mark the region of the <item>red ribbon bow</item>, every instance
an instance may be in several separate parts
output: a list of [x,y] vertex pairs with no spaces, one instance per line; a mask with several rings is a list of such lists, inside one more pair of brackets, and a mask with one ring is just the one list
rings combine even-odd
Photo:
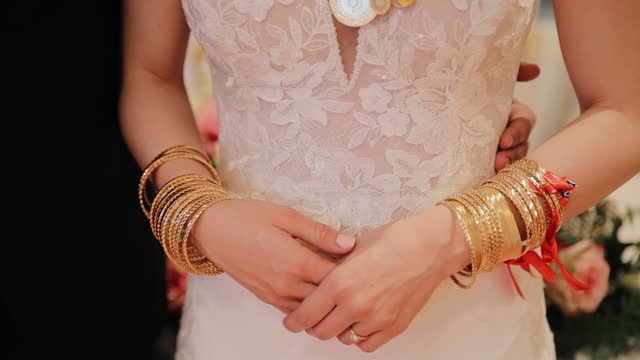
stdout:
[[[520,257],[512,260],[506,261],[508,271],[516,289],[520,297],[524,299],[524,296],[511,270],[511,265],[515,265],[519,266],[532,275],[530,267],[534,267],[543,277],[548,282],[553,282],[557,274],[554,271],[548,264],[554,263],[557,265],[564,279],[570,287],[576,290],[585,290],[590,288],[573,277],[561,262],[558,257],[558,243],[556,238],[556,234],[559,228],[560,217],[558,211],[549,203],[549,208],[551,212],[551,219],[545,235],[545,240],[541,246],[541,256],[534,251],[528,251]],[[575,183],[569,180],[565,177],[560,178],[547,170],[544,174],[546,182],[541,190],[532,181],[530,184],[534,191],[540,195],[541,191],[545,191],[551,196],[558,196],[560,205],[563,207],[568,203],[570,193],[575,187]]]

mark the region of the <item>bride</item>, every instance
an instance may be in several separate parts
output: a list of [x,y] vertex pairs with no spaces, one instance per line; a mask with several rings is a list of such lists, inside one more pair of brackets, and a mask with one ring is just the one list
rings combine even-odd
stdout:
[[[222,184],[193,148],[173,148],[157,158],[164,164],[152,176],[153,183],[162,187],[151,207],[151,222],[170,257],[191,265],[196,273],[225,273],[217,276],[191,275],[178,346],[178,359],[551,359],[555,357],[553,340],[547,324],[541,277],[527,274],[519,266],[488,266],[493,261],[511,261],[524,267],[529,260],[539,270],[552,259],[554,224],[559,224],[563,210],[565,218],[576,215],[608,194],[640,170],[640,3],[634,0],[564,0],[554,2],[563,54],[583,112],[568,126],[530,154],[531,187],[538,180],[566,188],[518,187],[517,174],[525,174],[523,164],[496,175],[492,168],[497,145],[511,106],[521,51],[536,9],[534,0],[184,0],[128,1],[121,126],[132,151],[142,166],[164,150],[176,145],[200,146],[180,74],[188,33],[181,6],[191,31],[206,51],[218,101]],[[191,237],[175,246],[185,246],[183,254],[174,248],[182,231],[172,230],[197,198],[203,211]],[[491,205],[483,180],[492,179],[502,207]],[[542,166],[579,184],[569,199],[573,182],[552,180]],[[540,235],[543,260],[537,264],[533,239]],[[159,211],[164,199],[182,199],[173,209]],[[469,290],[461,281],[482,272]],[[507,229],[522,234],[512,246]],[[494,249],[517,249],[517,258]],[[458,272],[456,283],[446,278]]]

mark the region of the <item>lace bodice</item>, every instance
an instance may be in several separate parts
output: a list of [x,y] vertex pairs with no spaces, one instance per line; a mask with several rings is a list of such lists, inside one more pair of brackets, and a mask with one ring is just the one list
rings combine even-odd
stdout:
[[219,112],[221,176],[229,189],[241,196],[265,199],[294,207],[307,215],[347,232],[355,234],[427,208],[450,193],[474,184],[491,174],[498,138],[507,120],[521,49],[532,19],[534,0],[418,0],[410,8],[394,10],[359,30],[353,74],[349,76],[344,72],[336,31],[327,0],[182,0],[193,33],[207,54],[212,71]]

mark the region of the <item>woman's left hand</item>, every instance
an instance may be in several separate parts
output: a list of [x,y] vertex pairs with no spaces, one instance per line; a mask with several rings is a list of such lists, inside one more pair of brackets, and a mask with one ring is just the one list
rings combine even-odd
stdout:
[[424,213],[395,222],[374,230],[359,239],[355,249],[326,277],[315,291],[305,299],[299,307],[284,319],[285,328],[293,332],[305,331],[325,341],[337,336],[345,344],[350,345],[354,343],[350,336],[350,327],[359,336],[368,338],[357,343],[364,352],[372,352],[404,331],[428,300],[437,286],[451,274],[463,268],[469,261],[468,250],[457,221],[446,207],[436,206]]

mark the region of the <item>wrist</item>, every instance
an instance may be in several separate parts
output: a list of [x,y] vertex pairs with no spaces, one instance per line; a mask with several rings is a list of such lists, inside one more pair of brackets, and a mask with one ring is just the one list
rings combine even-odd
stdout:
[[199,175],[212,178],[210,170],[202,164],[196,161],[189,159],[176,159],[163,165],[155,171],[152,178],[152,182],[158,189],[165,185],[166,183],[175,178],[182,175]]
[[449,230],[449,247],[448,251],[450,255],[447,270],[447,275],[453,274],[467,266],[471,263],[471,254],[463,229],[455,216],[449,209],[442,205],[438,205],[437,208],[443,212],[443,216],[447,218],[444,222]]
[[[417,226],[422,227],[420,234],[431,234],[431,236],[424,241],[432,242],[439,241],[438,259],[436,261],[440,263],[438,267],[441,271],[444,278],[459,271],[471,263],[471,254],[462,229],[455,216],[448,208],[442,205],[437,205],[426,212],[417,216]],[[436,232],[433,228],[434,224],[438,228]]]

